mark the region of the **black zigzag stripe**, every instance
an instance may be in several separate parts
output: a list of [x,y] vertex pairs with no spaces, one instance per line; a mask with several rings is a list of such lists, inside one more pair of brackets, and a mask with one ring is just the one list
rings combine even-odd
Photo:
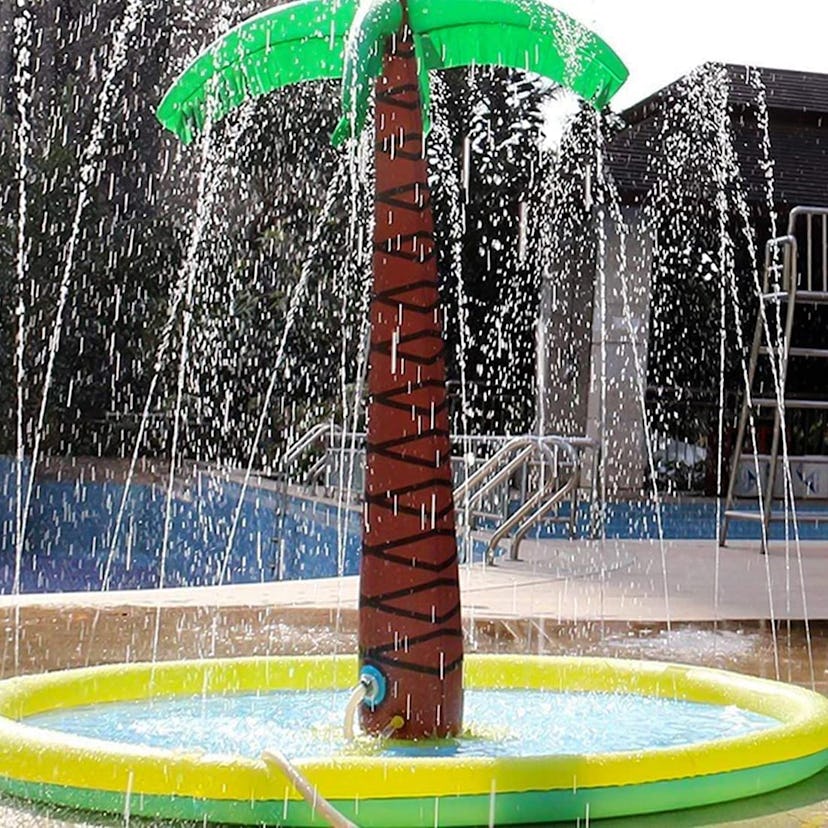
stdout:
[[[432,200],[430,190],[425,182],[417,182],[394,188],[376,194],[375,201],[399,209],[408,210],[414,212],[422,212],[432,207]],[[411,192],[413,196],[411,201],[395,197]]]
[[377,663],[421,674],[436,676],[441,678],[453,672],[457,669],[462,666],[463,660],[462,656],[449,663],[441,668],[433,668],[429,666],[415,663],[401,661],[381,654],[379,654],[372,659]]
[[[383,496],[374,495],[365,498],[368,503],[396,514],[401,513],[416,517],[422,516],[424,506],[418,507],[408,506],[400,504]],[[454,503],[449,503],[448,505],[431,515],[430,509],[425,509],[427,516],[435,522],[442,520],[454,510]]]
[[410,457],[390,450],[376,450],[372,453],[374,454],[412,466],[427,469],[440,469],[444,464],[443,462],[437,463],[433,461]]
[[388,408],[392,408],[396,410],[412,413],[421,416],[429,416],[433,413],[435,416],[445,410],[448,406],[448,399],[444,398],[442,402],[432,408],[431,406],[419,406],[387,398],[387,396],[382,394],[375,394],[372,398],[376,403]]
[[428,388],[434,388],[440,390],[444,389],[444,383],[438,379],[427,379],[414,382],[409,382],[404,385],[389,389],[379,394],[374,395],[376,399],[387,399],[404,395],[409,395],[421,390]]
[[360,595],[360,606],[377,608],[400,598],[406,598],[442,587],[453,587],[457,585],[457,578],[436,578],[421,584],[371,596],[363,594]]
[[447,558],[440,562],[434,563],[427,563],[415,557],[406,557],[383,552],[382,550],[376,551],[370,551],[363,548],[363,554],[414,569],[438,573],[443,571],[454,565],[457,560],[457,554],[455,549]]
[[[407,637],[404,642],[404,645],[409,647],[446,637],[451,638],[463,637],[462,630],[441,628],[415,637]],[[370,648],[365,655],[368,657],[374,657],[384,653],[397,651],[400,644],[396,642],[390,643]]]
[[385,97],[393,97],[402,95],[413,92],[419,94],[419,86],[415,83],[407,83],[389,87],[383,91],[382,96]]
[[401,286],[397,286],[374,294],[374,298],[388,299],[417,290],[430,288],[436,292],[437,288],[433,280],[429,279],[425,279],[414,282],[407,283]]
[[383,614],[418,621],[424,623],[443,625],[450,620],[460,614],[461,606],[459,601],[449,610],[441,615],[433,617],[431,613],[424,613],[399,607],[384,603],[363,603],[361,596],[360,601],[360,607],[373,609]]
[[[412,83],[390,87],[378,93],[376,97],[377,102],[398,108],[413,111],[420,107],[419,89],[417,84]],[[406,99],[402,96],[413,94],[414,100]]]
[[[411,363],[423,366],[430,366],[435,364],[444,357],[446,347],[443,342],[438,350],[432,357],[424,357],[414,354],[407,353],[397,348],[397,356],[399,360],[404,360]],[[373,345],[370,349],[372,353],[382,354],[386,356],[390,356],[392,350],[391,343],[386,341]]]
[[434,427],[415,434],[408,435],[379,443],[367,443],[367,451],[378,453],[387,449],[415,443],[421,440],[433,437],[449,437],[448,430]]
[[383,305],[394,309],[401,308],[407,311],[424,316],[432,315],[434,311],[440,309],[440,303],[439,299],[428,305],[422,305],[391,299],[387,299],[375,297],[375,301]]
[[453,485],[450,480],[442,478],[430,478],[421,482],[394,489],[389,490],[382,493],[385,497],[390,498],[397,496],[402,496],[420,491],[438,487],[453,489]]
[[[400,308],[424,316],[431,315],[440,308],[440,298],[433,282],[417,282],[373,295],[372,300],[391,308]],[[425,305],[400,299],[400,296],[422,288],[431,288],[435,296],[435,300]]]
[[381,443],[375,444],[368,444],[367,449],[368,456],[377,455],[399,460],[404,463],[424,468],[440,468],[447,464],[448,451],[438,464],[436,457],[432,460],[427,460],[417,457],[406,455],[391,450],[432,438],[443,438],[449,442],[450,436],[446,429],[433,428],[414,435],[410,435]]
[[[428,327],[427,329],[400,337],[396,342],[397,353],[402,356],[408,356],[402,353],[402,346],[409,345],[423,340],[436,339],[443,341],[440,332]],[[373,352],[386,354],[390,356],[392,352],[392,340],[385,339],[374,343],[371,348]],[[417,355],[409,357],[413,360],[418,359]]]
[[396,549],[431,538],[442,537],[455,537],[455,531],[451,529],[434,528],[429,530],[412,535],[385,542],[378,544],[363,544],[363,553],[372,555],[376,557],[387,557],[386,553],[393,549]]

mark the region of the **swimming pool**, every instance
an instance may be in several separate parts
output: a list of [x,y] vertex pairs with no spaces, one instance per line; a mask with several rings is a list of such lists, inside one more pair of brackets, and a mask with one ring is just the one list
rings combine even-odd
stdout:
[[[226,548],[242,485],[205,471],[194,472],[187,485],[176,489],[172,503],[170,537],[164,581],[164,587],[214,585],[225,567],[224,583],[232,584],[357,574],[359,543],[355,514],[332,506],[288,497],[286,510],[281,509],[283,499],[277,487],[250,486],[241,507],[237,531],[231,551]],[[22,592],[96,591],[102,588],[108,561],[111,555],[110,589],[154,588],[160,585],[161,546],[164,528],[166,491],[162,484],[132,484],[115,550],[111,540],[124,490],[123,483],[106,481],[38,479],[29,515],[21,576]],[[0,593],[10,593],[14,580],[15,548],[14,471],[8,459],[0,469]]]
[[[239,483],[201,469],[190,474],[187,483],[178,485],[173,495],[169,546],[163,586],[207,586],[218,582],[234,584],[352,575],[358,573],[359,522],[357,513],[331,504],[293,497],[284,498],[277,484],[263,480],[248,488],[241,507],[237,532],[231,550],[226,549],[241,490]],[[93,480],[78,474],[72,479],[42,478],[36,482],[28,521],[21,577],[22,592],[101,591],[109,563],[111,589],[139,589],[160,587],[161,553],[167,491],[163,481],[133,483],[118,538],[113,550],[111,539],[125,487],[115,480]],[[716,535],[716,503],[707,501],[662,504],[662,524],[665,539],[713,540]],[[15,563],[15,468],[11,458],[0,459],[0,595],[12,592]],[[652,503],[621,502],[608,505],[606,537],[616,539],[658,538],[656,510]],[[828,508],[825,522],[801,524],[802,539],[828,539]],[[730,530],[733,538],[759,539],[759,527],[753,523],[735,522]],[[566,538],[566,525],[548,524],[533,532],[533,536]],[[578,519],[580,537],[588,536],[588,511],[583,507]],[[784,525],[773,525],[772,538],[784,538]],[[483,556],[483,543],[477,543],[474,557]]]

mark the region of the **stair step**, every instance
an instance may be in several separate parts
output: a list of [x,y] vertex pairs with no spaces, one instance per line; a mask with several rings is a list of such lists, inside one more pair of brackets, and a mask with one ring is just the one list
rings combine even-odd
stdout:
[[[822,291],[815,291],[797,290],[795,297],[796,303],[828,304],[828,292]],[[766,302],[787,302],[790,298],[790,292],[786,291],[779,291],[762,294],[762,300]]]
[[[828,400],[815,400],[793,399],[788,398],[783,402],[786,409],[828,410]],[[776,408],[778,404],[778,400],[774,398],[753,397],[751,401],[754,407],[761,407]]]
[[[828,512],[801,512],[797,511],[795,516],[797,523],[808,522],[820,522],[824,521],[828,522]],[[774,515],[770,518],[772,522],[782,522],[786,520],[793,522],[794,517],[793,513],[786,514]]]
[[[788,351],[789,357],[828,359],[828,350],[824,349],[802,348],[791,347]],[[778,349],[762,346],[759,350],[759,354],[778,356]]]
[[735,510],[726,510],[724,514],[726,518],[731,519],[762,522],[762,515],[758,512],[751,512]]
[[[729,519],[762,522],[762,516],[759,512],[751,511],[727,510],[724,515]],[[797,512],[795,516],[797,523],[808,522],[820,522],[824,521],[828,522],[828,511],[821,512]],[[775,523],[783,522],[787,520],[793,522],[794,518],[794,514],[790,512],[786,513],[775,512],[771,514],[769,521]]]

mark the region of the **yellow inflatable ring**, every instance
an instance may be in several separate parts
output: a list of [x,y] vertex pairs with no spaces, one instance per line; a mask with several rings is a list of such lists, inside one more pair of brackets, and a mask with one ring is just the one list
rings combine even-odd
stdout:
[[[466,687],[622,692],[738,707],[775,718],[781,725],[747,736],[646,752],[515,758],[408,758],[352,755],[296,763],[324,798],[361,826],[444,826],[536,823],[590,816],[596,818],[685,808],[749,796],[791,785],[828,767],[828,699],[801,688],[711,669],[650,662],[575,658],[471,656],[465,662]],[[43,730],[26,724],[24,718],[58,708],[161,697],[287,689],[344,689],[354,684],[357,671],[356,657],[282,657],[108,666],[16,678],[0,682],[0,790],[16,796],[88,810],[166,818],[239,824],[321,825],[321,821],[281,775],[261,761],[122,745]]]

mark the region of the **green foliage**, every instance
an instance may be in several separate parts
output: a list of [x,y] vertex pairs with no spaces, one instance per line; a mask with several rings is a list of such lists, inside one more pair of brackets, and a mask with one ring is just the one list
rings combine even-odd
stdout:
[[[193,302],[194,314],[184,417],[187,424],[186,449],[188,456],[246,464],[262,417],[265,426],[257,445],[257,466],[269,466],[288,441],[341,406],[343,366],[346,382],[354,377],[366,267],[361,270],[351,234],[351,205],[355,198],[349,176],[342,173],[349,159],[330,148],[328,137],[337,117],[333,89],[318,85],[282,91],[258,102],[247,116],[257,127],[243,128],[246,122],[229,120],[216,140],[223,157],[232,157],[233,173],[222,186],[222,193],[245,202],[228,221],[224,214],[211,217],[198,257],[201,274]],[[265,405],[270,385],[274,386],[267,411]]]
[[[350,158],[328,144],[338,116],[338,86],[319,83],[276,92],[224,121],[213,136],[215,153],[205,174],[218,177],[217,192],[193,260],[187,261],[195,231],[192,195],[201,172],[198,146],[180,152],[166,173],[165,151],[151,119],[114,119],[106,132],[70,273],[68,298],[48,401],[44,449],[59,454],[131,455],[151,386],[155,388],[141,454],[163,456],[170,454],[185,314],[191,313],[178,449],[189,458],[246,464],[274,372],[275,388],[255,460],[258,467],[270,464],[286,441],[326,416],[353,417],[354,400],[360,398],[360,341],[364,334],[369,284],[371,199],[370,156]],[[459,168],[466,134],[472,136],[473,154],[465,229],[460,238],[463,280],[468,293],[468,379],[472,388],[473,430],[521,430],[527,427],[531,400],[534,284],[516,258],[519,202],[530,193],[538,159],[538,112],[550,88],[507,70],[447,73],[447,97],[438,104],[449,129],[448,164]],[[65,72],[60,88],[39,90],[38,117],[28,167],[25,420],[29,450],[39,408],[69,234],[77,202],[80,167],[90,121],[89,100],[77,97],[87,80],[82,68]],[[0,164],[5,221],[0,230],[0,294],[3,300],[0,333],[4,353],[12,354],[15,334],[16,162],[8,129]],[[440,161],[434,165],[438,228],[451,349],[449,375],[460,379],[460,343],[456,274],[448,241],[454,234]],[[16,385],[12,358],[0,365],[1,451],[14,449]],[[192,266],[196,269],[192,301],[175,305]],[[295,322],[280,355],[282,337],[290,312]]]
[[[455,417],[455,430],[467,425],[474,433],[524,433],[532,427],[535,371],[534,342],[538,302],[538,271],[530,257],[520,261],[520,204],[534,199],[538,175],[550,158],[541,148],[542,107],[556,89],[543,79],[506,69],[479,68],[444,73],[435,108],[436,133],[444,129],[448,137],[431,158],[438,238],[442,241],[440,261],[448,319],[449,373],[457,384],[461,379],[461,359],[465,359],[468,417]],[[462,201],[465,218],[460,239],[460,268],[456,264],[450,239],[454,236],[452,199]],[[443,192],[451,178],[460,183],[468,140],[468,188],[452,194]],[[462,293],[465,315],[459,306]],[[460,324],[467,328],[461,336]]]
[[[21,285],[16,274],[19,164],[10,138],[4,143],[0,179],[8,221],[3,227],[1,292],[3,296],[2,333],[6,358],[0,366],[0,383],[4,390],[0,403],[5,414],[0,432],[0,451],[11,451],[15,443],[17,382],[13,345],[19,333],[14,313],[21,291],[24,304],[24,417],[27,443],[30,449],[45,387],[50,343],[54,335],[62,281],[68,267],[68,289],[47,403],[43,443],[45,451],[79,454],[111,454],[121,449],[124,437],[111,427],[112,413],[140,396],[146,384],[139,367],[147,351],[154,348],[168,280],[179,259],[178,241],[170,224],[148,213],[141,194],[123,190],[121,181],[110,192],[108,169],[101,163],[81,218],[72,263],[67,265],[68,246],[78,202],[82,146],[56,140],[74,116],[73,81],[64,88],[52,91],[48,113],[49,131],[38,123],[26,162],[26,272]],[[115,128],[108,135],[104,155],[118,136]],[[131,197],[132,209],[123,208]]]

